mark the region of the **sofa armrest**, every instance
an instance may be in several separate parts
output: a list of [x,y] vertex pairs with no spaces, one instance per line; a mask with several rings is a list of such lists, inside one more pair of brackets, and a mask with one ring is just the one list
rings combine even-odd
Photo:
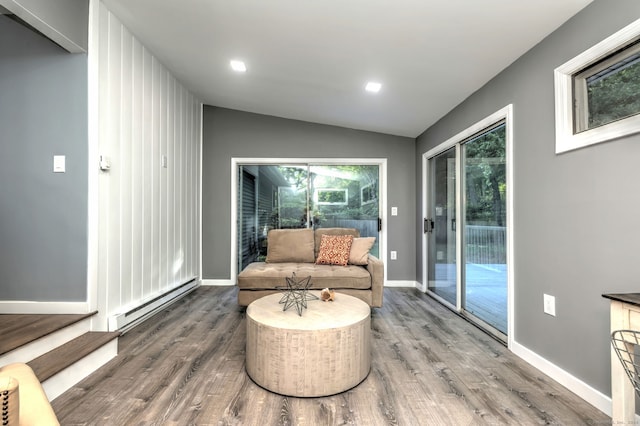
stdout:
[[19,411],[20,407],[19,402],[19,385],[16,379],[7,375],[0,375],[0,395],[2,420],[3,424],[12,425],[19,425]]
[[[13,363],[0,368],[0,377],[11,377],[17,384],[17,391],[12,396],[18,398],[19,414],[19,423],[15,424],[26,425],[35,425],[58,426],[59,423],[42,386],[33,371],[27,364],[21,363]],[[2,380],[8,385],[10,380]]]
[[383,300],[384,276],[384,265],[383,261],[374,256],[369,253],[368,262],[366,268],[371,275],[371,282],[372,298],[371,307],[381,307]]

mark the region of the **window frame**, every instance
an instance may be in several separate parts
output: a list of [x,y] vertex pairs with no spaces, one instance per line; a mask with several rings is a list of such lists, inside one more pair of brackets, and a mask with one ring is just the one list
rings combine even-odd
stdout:
[[[640,18],[622,29],[554,70],[555,101],[556,145],[556,154],[581,148],[640,132],[640,115],[635,115],[600,126],[578,132],[576,132],[574,124],[583,119],[577,116],[575,110],[585,111],[584,105],[586,101],[586,82],[585,77],[582,73],[607,57],[620,51],[640,37]],[[582,90],[576,90],[575,85],[580,84],[585,86]],[[574,98],[576,102],[576,108],[574,108]]]
[[[316,188],[314,191],[314,203],[317,205],[348,205],[349,198],[348,193],[348,188]],[[319,196],[321,192],[332,193],[340,193],[344,194],[344,201],[333,202],[327,201],[319,201]]]
[[372,184],[368,184],[360,187],[360,194],[361,206],[367,205],[377,201],[378,199],[378,191],[377,187]]

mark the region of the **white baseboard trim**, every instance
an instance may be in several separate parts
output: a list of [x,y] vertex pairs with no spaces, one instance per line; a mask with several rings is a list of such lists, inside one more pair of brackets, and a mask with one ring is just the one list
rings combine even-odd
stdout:
[[514,341],[511,347],[512,352],[562,385],[607,415],[611,416],[611,398],[590,386],[581,380],[542,357],[529,349]]
[[234,286],[235,282],[229,279],[203,279],[201,283],[204,286]]
[[417,285],[416,281],[406,280],[387,280],[384,285],[384,287],[408,287],[413,288],[417,286]]
[[27,301],[0,301],[0,314],[84,314],[89,313],[89,306],[87,302],[49,302]]

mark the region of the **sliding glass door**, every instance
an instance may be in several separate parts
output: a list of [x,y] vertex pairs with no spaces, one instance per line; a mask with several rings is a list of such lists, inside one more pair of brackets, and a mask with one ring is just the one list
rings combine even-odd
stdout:
[[429,179],[431,183],[428,195],[429,199],[429,218],[425,219],[425,230],[428,234],[428,290],[434,293],[449,303],[455,306],[457,302],[458,288],[457,270],[456,223],[456,148],[452,148],[429,159]]
[[463,236],[464,278],[463,282],[464,292],[462,307],[465,311],[482,320],[502,333],[507,335],[507,269],[506,248],[506,169],[505,144],[505,125],[502,123],[461,145],[464,182],[462,186],[464,203],[464,231]]
[[451,307],[500,337],[505,339],[508,332],[507,191],[507,141],[506,122],[503,118],[445,146],[443,151],[434,150],[431,156],[425,156],[425,172],[426,180],[425,193],[426,203],[424,224],[426,251],[426,290]]
[[[243,164],[238,166],[237,226],[238,238],[238,266],[240,270],[253,261],[265,260],[267,248],[267,234],[270,229],[348,227],[357,229],[363,237],[379,237],[380,204],[379,199],[380,166],[376,164],[307,164]],[[379,238],[370,253],[379,256]]]

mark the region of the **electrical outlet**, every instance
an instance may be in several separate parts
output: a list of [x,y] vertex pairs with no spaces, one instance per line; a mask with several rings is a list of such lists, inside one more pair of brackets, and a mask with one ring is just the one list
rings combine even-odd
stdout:
[[391,250],[390,255],[391,260],[397,260],[397,251],[392,251]]
[[543,297],[544,309],[544,313],[545,313],[552,316],[556,316],[555,297],[550,295],[544,294]]
[[398,214],[398,208],[396,207],[391,207],[391,215],[393,216],[397,216]]

